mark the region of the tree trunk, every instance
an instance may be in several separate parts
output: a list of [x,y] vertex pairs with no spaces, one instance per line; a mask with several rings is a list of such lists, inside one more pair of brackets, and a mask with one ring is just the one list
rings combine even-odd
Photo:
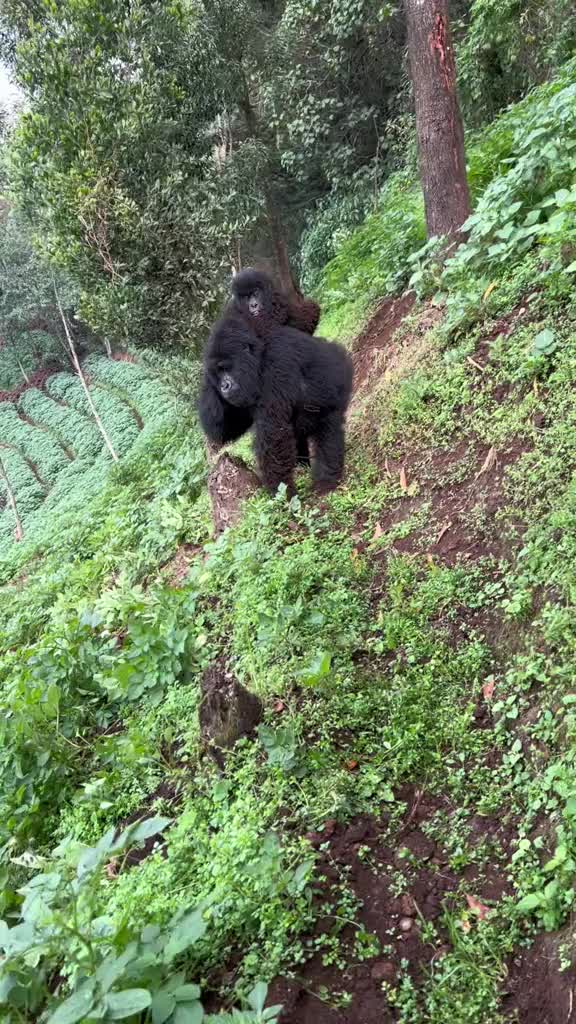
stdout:
[[207,486],[212,508],[213,536],[218,537],[226,528],[236,525],[240,520],[244,502],[259,490],[261,485],[259,478],[240,458],[224,452],[220,454],[214,446],[206,441],[206,451],[209,470]]
[[15,529],[14,534],[16,541],[20,542],[24,538],[24,533],[15,498],[4,463],[0,456],[0,477],[6,489],[8,500],[14,516],[15,524]]
[[64,329],[73,364],[82,386],[90,409],[97,426],[114,461],[118,461],[118,457],[112,445],[110,438],[96,409],[85,377],[82,370],[74,344],[55,284],[54,282],[54,290],[60,315]]
[[[285,232],[280,213],[272,195],[269,182],[264,179],[262,183],[262,187],[270,236],[276,260],[280,284],[286,295],[293,299],[301,297],[300,293],[295,281],[290,264]],[[258,121],[250,97],[247,80],[244,79],[244,93],[240,102],[249,136],[258,141],[260,136]],[[264,170],[264,175],[270,172]]]
[[455,236],[470,213],[470,202],[466,171],[463,125],[457,96],[455,58],[453,49],[447,0],[404,0],[407,23],[409,54],[414,97],[421,180],[424,197],[428,237],[447,235]]
[[266,189],[265,194],[267,217],[271,239],[276,259],[281,288],[289,298],[298,299],[300,294],[293,275],[289,259],[285,233],[279,213],[268,189]]

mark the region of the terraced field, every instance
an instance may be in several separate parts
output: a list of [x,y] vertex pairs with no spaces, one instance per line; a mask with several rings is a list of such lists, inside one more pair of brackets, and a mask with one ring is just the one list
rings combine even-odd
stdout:
[[[77,509],[79,513],[83,504],[98,492],[113,461],[93,416],[79,378],[72,373],[60,372],[48,376],[40,387],[29,386],[14,400],[0,400],[0,454],[15,497],[18,512],[27,538],[43,527],[44,518]],[[103,356],[91,356],[84,366],[94,404],[118,456],[123,456],[146,443],[148,436],[164,424],[174,420],[184,407],[156,375],[133,361],[109,359]],[[0,498],[0,555],[12,546],[15,525],[14,514],[6,495]]]

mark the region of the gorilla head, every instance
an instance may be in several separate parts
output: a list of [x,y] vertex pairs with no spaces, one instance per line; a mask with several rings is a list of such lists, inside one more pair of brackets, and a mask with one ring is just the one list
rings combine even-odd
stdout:
[[291,299],[276,289],[271,279],[264,273],[248,267],[234,276],[231,287],[233,296],[232,306],[235,310],[245,315],[253,324],[255,331],[262,337],[275,326],[289,326],[313,336],[320,318],[320,308],[314,301],[302,297]]
[[225,402],[238,408],[252,407],[256,404],[261,388],[261,355],[262,343],[248,325],[238,321],[235,322],[235,329],[231,332],[229,322],[224,321],[217,324],[212,332],[209,349],[206,354],[205,371],[214,388]]

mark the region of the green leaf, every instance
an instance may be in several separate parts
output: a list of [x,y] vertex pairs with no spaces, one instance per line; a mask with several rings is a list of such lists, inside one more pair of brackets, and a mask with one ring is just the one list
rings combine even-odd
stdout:
[[152,1024],[163,1024],[171,1015],[176,1005],[176,1001],[173,995],[165,991],[160,991],[155,994],[152,1000],[151,1008],[152,1016]]
[[533,352],[537,355],[547,355],[552,353],[556,347],[556,339],[554,331],[550,329],[544,329],[535,336],[533,343]]
[[99,982],[101,992],[107,992],[112,986],[123,974],[128,963],[134,958],[137,948],[136,944],[134,943],[126,948],[121,955],[117,957],[113,954],[109,955],[99,966],[95,974]]
[[142,930],[141,935],[141,941],[146,944],[152,942],[158,938],[161,933],[161,928],[157,925],[148,925]]
[[273,1020],[279,1016],[283,1008],[283,1004],[279,1004],[270,1007],[264,1010],[262,1014],[262,1018],[264,1021]]
[[73,994],[69,998],[65,1000],[48,1019],[48,1024],[76,1024],[88,1017],[94,1004],[94,992],[91,984],[88,988],[84,988]]
[[[304,891],[308,882],[310,875],[315,863],[314,858],[309,858],[300,864],[294,871],[290,883],[290,891],[299,893]],[[253,991],[255,993],[257,985]]]
[[332,655],[328,652],[323,651],[317,653],[305,666],[296,673],[296,675],[304,685],[311,686],[316,685],[330,673]]
[[268,991],[268,987],[265,983],[260,981],[254,987],[248,996],[248,1002],[250,1006],[255,1012],[259,1014],[263,1011]]
[[152,999],[150,992],[146,989],[138,988],[133,988],[109,994],[107,998],[107,1015],[113,1020],[121,1020],[139,1013],[146,1009],[151,1005]]
[[201,911],[195,910],[185,916],[176,924],[164,949],[164,961],[168,963],[181,953],[200,939],[205,934],[207,926],[203,918]]
[[527,913],[541,906],[543,901],[543,895],[540,893],[530,893],[518,902],[516,909],[521,913]]
[[568,216],[567,212],[561,211],[552,216],[547,223],[546,228],[556,232],[562,230],[566,223]]
[[568,850],[566,844],[562,843],[556,849],[552,858],[545,863],[542,870],[546,872],[549,872],[564,864],[568,856]]
[[201,995],[201,991],[199,985],[185,984],[174,990],[173,995],[177,1002],[187,1002],[199,1000]]
[[10,992],[13,990],[17,983],[15,978],[11,975],[7,974],[0,978],[0,1005],[9,1001]]
[[175,1010],[173,1019],[175,1024],[201,1024],[204,1016],[204,1011],[201,1002],[197,1002],[183,1003],[179,1004]]
[[564,808],[564,812],[568,817],[572,817],[576,816],[576,796],[574,795],[569,797]]
[[144,843],[148,839],[161,832],[171,824],[172,819],[159,816],[140,821],[128,827],[122,834],[119,840],[119,845],[136,844]]

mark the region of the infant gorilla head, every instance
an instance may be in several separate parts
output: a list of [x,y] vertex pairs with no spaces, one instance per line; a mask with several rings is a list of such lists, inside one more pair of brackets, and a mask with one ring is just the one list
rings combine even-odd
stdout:
[[342,347],[285,325],[270,322],[264,336],[257,333],[243,311],[233,306],[215,326],[207,345],[204,362],[204,376],[199,406],[201,424],[208,438],[216,444],[231,442],[254,426],[256,455],[264,484],[273,493],[282,482],[292,493],[294,469],[298,461],[309,462],[309,441],[313,442],[314,454],[312,470],[316,488],[322,491],[330,490],[341,481],[344,465],[344,418],[352,389],[352,366],[350,358]]
[[271,278],[263,272],[248,267],[233,278],[231,286],[233,297],[231,307],[237,311],[243,313],[249,317],[257,333],[263,337],[273,325],[285,325],[313,335],[320,319],[320,308],[313,300],[304,298],[290,299],[275,288]]

